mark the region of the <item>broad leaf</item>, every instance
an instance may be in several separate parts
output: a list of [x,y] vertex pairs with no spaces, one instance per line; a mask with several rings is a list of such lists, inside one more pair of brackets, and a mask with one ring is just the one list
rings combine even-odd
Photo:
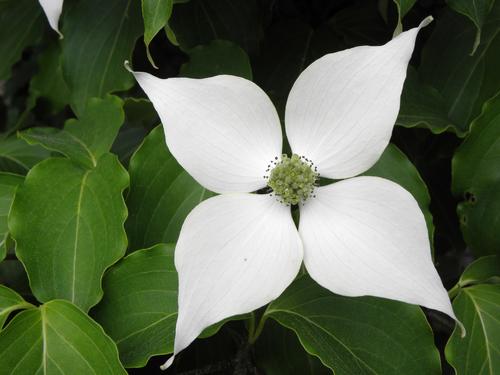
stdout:
[[129,240],[129,250],[134,250],[151,246],[158,243],[165,243],[176,242],[183,222],[188,213],[199,203],[213,194],[203,188],[181,167],[170,153],[166,146],[162,127],[158,125],[145,139],[143,143],[131,158],[129,167],[130,179],[130,188],[127,198],[127,205],[129,212],[129,217],[126,223],[126,227]]
[[151,248],[142,250],[132,253],[107,272],[103,280],[104,298],[92,311],[92,315],[104,328],[117,344],[121,361],[125,367],[143,367],[152,355],[172,353],[177,311],[177,274],[173,264],[173,245],[157,245]]
[[180,75],[192,78],[204,78],[221,74],[227,74],[239,76],[247,79],[252,80],[252,72],[249,59],[245,51],[238,46],[230,42],[219,40],[214,40],[208,44],[195,47],[187,52],[191,60],[181,66]]
[[[497,0],[485,22],[482,33],[481,41],[474,55],[470,56],[470,49],[473,44],[476,31],[474,25],[463,16],[451,11],[446,12],[436,23],[433,33],[423,49],[419,73],[422,80],[436,89],[445,101],[447,116],[451,123],[456,126],[458,134],[466,132],[472,119],[480,114],[483,103],[495,95],[499,91],[498,83],[500,79],[500,56],[497,52],[500,47],[500,4]],[[441,123],[434,123],[431,127],[440,128]]]
[[260,20],[259,8],[257,0],[190,0],[189,2],[176,4],[169,22],[170,31],[175,35],[175,40],[182,49],[186,51],[198,45],[207,44],[212,40],[221,39],[234,42],[248,52],[255,51],[258,47],[259,41],[263,33],[263,29]]
[[498,345],[500,341],[500,285],[475,285],[462,290],[454,300],[453,307],[458,319],[463,323],[467,331],[465,338],[461,338],[459,330],[455,329],[445,349],[446,359],[455,369],[457,375],[491,375],[500,373],[500,349]]
[[272,320],[268,320],[262,333],[259,337],[255,345],[255,359],[257,367],[267,375],[287,375],[291,374],[310,375],[321,375],[332,374],[331,370],[323,365],[318,358],[311,355],[305,351],[294,332],[280,325]]
[[95,166],[100,156],[109,151],[113,143],[124,120],[123,101],[115,96],[108,95],[105,99],[91,98],[85,110],[78,120],[74,119],[68,120],[65,125],[64,130],[57,131],[51,128],[36,127],[20,133],[20,137],[32,144],[38,144],[50,150],[56,151],[85,166],[91,168]]
[[6,320],[11,312],[22,309],[33,307],[30,303],[26,302],[17,292],[2,285],[0,285],[0,330],[1,330]]
[[7,248],[6,244],[8,235],[8,224],[7,220],[11,205],[17,188],[23,181],[23,177],[18,175],[2,172],[0,172],[0,262],[5,258]]
[[424,215],[428,229],[430,242],[433,243],[434,227],[432,215],[430,211],[430,196],[426,185],[415,166],[411,162],[402,151],[392,144],[389,144],[380,158],[374,166],[364,173],[364,175],[371,176],[378,176],[388,179],[397,183],[410,192],[416,200]]
[[475,52],[481,40],[481,32],[487,16],[490,11],[495,0],[447,0],[448,5],[455,11],[464,15],[470,19],[474,24],[477,29],[473,47],[472,48],[472,54]]
[[125,90],[133,86],[134,82],[132,76],[123,66],[124,61],[129,59],[137,39],[142,31],[142,26],[139,1],[131,0],[86,0],[77,3],[69,9],[65,15],[62,32],[64,36],[62,43],[63,71],[66,81],[71,92],[72,107],[77,114],[82,114],[88,99],[92,97],[102,97],[106,94],[113,91]]
[[154,62],[150,54],[149,45],[157,33],[165,27],[172,13],[172,11],[174,0],[141,0],[142,6],[142,12],[144,24],[144,42],[146,46],[147,54],[148,58],[154,67],[155,66]]
[[276,300],[268,308],[264,316],[273,318],[281,324],[295,331],[305,349],[311,354],[316,356],[337,375],[382,374],[386,375],[395,374],[441,374],[439,354],[434,345],[432,332],[420,307],[399,302],[371,297],[346,297],[335,295],[319,286],[306,275],[298,279]]
[[5,0],[0,3],[0,57],[0,80],[9,79],[12,65],[19,60],[24,49],[36,43],[39,39],[43,30],[46,20],[38,1],[28,0]]
[[10,234],[16,241],[16,254],[23,263],[27,271],[33,293],[39,301],[44,302],[57,298],[67,299],[86,311],[102,298],[101,278],[106,268],[117,261],[124,254],[127,241],[123,226],[127,213],[122,194],[123,190],[128,186],[128,175],[114,155],[104,154],[93,169],[87,171],[65,158],[52,158],[40,163],[29,172],[23,185],[18,188],[9,219]]
[[18,174],[25,174],[36,164],[42,160],[47,158],[50,156],[50,152],[39,146],[31,146],[23,140],[13,136],[4,139],[0,138],[0,171],[10,172]]
[[498,140],[500,136],[500,94],[484,105],[482,115],[472,123],[469,135],[457,150],[452,161],[452,190],[455,195],[464,197],[465,201],[459,204],[458,210],[462,231],[466,241],[477,256],[497,253],[500,246],[500,203],[500,170],[497,165],[500,158],[500,144]]
[[60,300],[53,300],[35,309],[30,309],[22,312],[15,317],[0,334],[0,364],[1,362],[0,375],[17,375],[32,374],[37,375],[60,374],[85,375],[91,374],[108,375],[127,374],[119,361],[116,346],[99,325],[76,307],[68,302]]
[[61,60],[61,50],[59,44],[51,43],[38,58],[38,70],[31,80],[30,85],[30,96],[29,100],[32,101],[31,106],[39,98],[43,98],[50,103],[53,112],[55,113],[63,109],[70,101],[70,94],[62,73]]

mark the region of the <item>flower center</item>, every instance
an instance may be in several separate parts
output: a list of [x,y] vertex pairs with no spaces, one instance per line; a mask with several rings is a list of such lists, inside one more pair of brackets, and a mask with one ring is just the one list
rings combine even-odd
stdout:
[[[304,157],[293,154],[290,158],[285,154],[283,154],[280,161],[273,161],[274,167],[271,171],[268,180],[268,186],[273,190],[273,194],[279,197],[280,202],[287,205],[295,205],[306,200],[313,195],[314,189],[319,178],[319,174],[317,173],[317,169],[311,161]],[[271,168],[271,164],[268,166]]]

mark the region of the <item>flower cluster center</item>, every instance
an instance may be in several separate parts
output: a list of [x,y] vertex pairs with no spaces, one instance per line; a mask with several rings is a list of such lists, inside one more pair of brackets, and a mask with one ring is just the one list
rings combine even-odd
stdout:
[[319,176],[317,169],[311,161],[304,157],[294,154],[290,157],[283,153],[280,161],[273,161],[274,168],[270,169],[270,174],[268,180],[268,186],[272,189],[274,194],[278,197],[280,202],[287,205],[295,205],[306,200],[313,195]]

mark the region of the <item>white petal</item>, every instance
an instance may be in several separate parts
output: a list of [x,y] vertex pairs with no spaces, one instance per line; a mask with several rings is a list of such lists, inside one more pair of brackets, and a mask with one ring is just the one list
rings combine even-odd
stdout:
[[399,110],[401,93],[406,74],[407,67],[419,29],[429,23],[432,18],[428,18],[418,27],[403,33],[383,46],[362,46],[327,55],[317,60],[304,70],[295,83],[290,93],[286,107],[285,121],[288,140],[294,153],[305,156],[315,163],[320,174],[326,177],[337,179],[351,177],[367,170],[376,162],[388,144]]
[[181,165],[201,184],[208,189],[219,193],[240,192],[252,192],[266,186],[264,177],[269,162],[281,154],[282,138],[279,118],[273,105],[265,93],[252,82],[236,76],[222,75],[204,79],[177,78],[159,79],[147,73],[135,71],[134,76],[153,104],[164,126],[166,142],[171,152]]
[[304,263],[310,275],[321,285],[335,293],[347,296],[359,296],[368,295],[387,298],[420,305],[443,312],[455,319],[448,295],[432,262],[429,241],[424,217],[412,195],[400,186],[388,180],[377,177],[357,177],[318,188],[316,194],[316,198],[309,199],[301,209],[299,231],[304,244]]
[[39,0],[39,4],[40,3],[47,17],[49,23],[52,29],[55,30],[62,38],[62,35],[59,30],[58,25],[59,20],[62,10],[63,4],[63,0]]
[[[184,223],[175,250],[175,263],[179,276],[179,311],[174,348],[174,355],[185,348],[207,327],[228,317],[252,311],[268,303],[280,295],[293,280],[299,271],[302,260],[302,244],[290,213],[290,208],[279,203],[268,195],[261,195],[240,193],[216,196],[201,203],[189,214]],[[172,362],[171,358],[166,366]]]

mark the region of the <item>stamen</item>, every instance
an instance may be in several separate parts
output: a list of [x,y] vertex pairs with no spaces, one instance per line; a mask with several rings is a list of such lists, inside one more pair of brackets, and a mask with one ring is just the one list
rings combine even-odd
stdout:
[[[288,206],[292,205],[296,205],[312,197],[319,180],[319,174],[312,161],[303,156],[299,156],[294,153],[290,158],[284,153],[279,162],[274,162],[275,166],[268,177],[268,185],[276,196],[279,202]],[[277,156],[274,160],[278,160]]]

